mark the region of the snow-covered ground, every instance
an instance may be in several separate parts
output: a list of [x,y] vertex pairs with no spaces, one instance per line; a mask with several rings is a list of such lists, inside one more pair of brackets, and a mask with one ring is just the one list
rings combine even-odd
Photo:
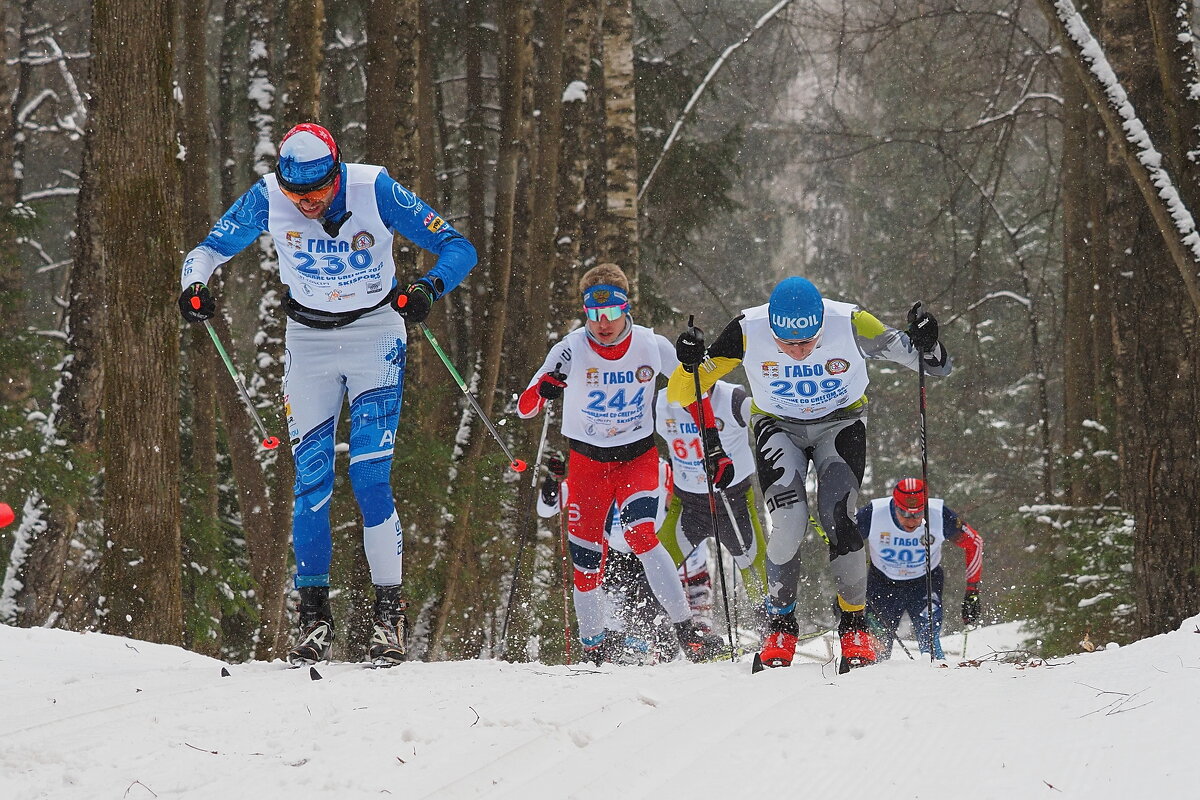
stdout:
[[[1034,666],[987,660],[990,651],[1010,649],[1022,637],[1014,624],[972,632],[968,653],[979,665],[938,668],[897,651],[892,661],[841,676],[820,660],[825,644],[809,642],[794,667],[751,675],[748,662],[588,668],[481,661],[407,664],[386,671],[339,663],[320,666],[321,681],[276,662],[230,665],[174,648],[101,635],[0,627],[0,798],[377,798],[822,798],[998,799],[1200,797],[1194,759],[1200,730],[1200,623],[1198,616],[1175,632],[1121,648]],[[954,635],[943,642],[954,664],[963,643]]]

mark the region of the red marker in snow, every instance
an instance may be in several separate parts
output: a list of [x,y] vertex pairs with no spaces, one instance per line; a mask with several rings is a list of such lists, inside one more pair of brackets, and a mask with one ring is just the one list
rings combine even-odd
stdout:
[[15,515],[11,507],[5,503],[0,503],[0,527],[6,527],[14,521]]

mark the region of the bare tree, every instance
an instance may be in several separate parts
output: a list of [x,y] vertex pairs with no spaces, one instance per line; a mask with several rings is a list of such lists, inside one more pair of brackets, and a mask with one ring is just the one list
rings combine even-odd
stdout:
[[[503,4],[501,23],[503,50],[501,65],[501,117],[499,153],[497,161],[495,209],[492,240],[487,319],[482,338],[478,395],[483,412],[490,415],[498,382],[513,266],[513,233],[518,167],[524,151],[528,116],[525,111],[526,82],[531,61],[532,5],[525,0],[513,0]],[[473,590],[468,597],[459,598],[477,562],[471,534],[475,528],[472,518],[475,486],[473,480],[463,487],[451,542],[450,561],[442,600],[431,641],[431,648],[436,653],[445,648],[447,623],[462,606],[477,607],[481,596],[479,582],[467,583]],[[464,460],[469,470],[479,463],[489,437],[481,430],[476,430]],[[480,630],[476,627],[467,634],[471,639],[479,636]]]
[[321,109],[321,67],[324,61],[325,0],[289,0],[286,5],[286,17],[284,71],[280,113],[281,129],[286,130],[301,122],[319,120]]
[[181,643],[178,399],[175,381],[163,378],[178,373],[178,321],[173,303],[181,220],[172,84],[173,58],[170,37],[144,35],[146,30],[171,30],[176,4],[159,0],[108,0],[96,4],[92,35],[94,67],[87,147],[94,153],[90,202],[84,213],[96,219],[97,258],[104,266],[105,337],[104,448],[104,521],[110,549],[103,555],[101,586],[106,599],[102,627],[107,632],[173,644]]

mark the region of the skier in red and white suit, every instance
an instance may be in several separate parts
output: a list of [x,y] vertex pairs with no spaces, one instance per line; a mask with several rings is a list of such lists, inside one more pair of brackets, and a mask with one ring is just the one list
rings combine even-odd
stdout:
[[629,312],[628,279],[616,264],[602,264],[586,272],[579,283],[587,318],[584,326],[569,333],[553,347],[518,401],[519,416],[532,419],[549,400],[562,398],[562,433],[569,443],[568,467],[572,485],[568,509],[568,541],[574,569],[574,600],[580,638],[590,659],[604,661],[612,642],[606,642],[602,583],[608,546],[605,535],[606,519],[614,502],[620,510],[620,524],[626,542],[642,564],[653,593],[669,615],[685,654],[694,661],[707,659],[723,648],[720,638],[697,631],[672,558],[656,537],[655,522],[659,505],[659,459],[655,444],[653,411],[656,378],[671,373],[677,364],[672,343],[651,329],[634,324]]

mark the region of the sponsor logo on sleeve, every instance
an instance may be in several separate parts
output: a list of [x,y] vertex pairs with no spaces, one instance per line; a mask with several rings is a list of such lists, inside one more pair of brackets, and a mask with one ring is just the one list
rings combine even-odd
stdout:
[[435,233],[439,231],[445,224],[445,220],[435,213],[431,211],[424,219],[423,224],[430,232]]

